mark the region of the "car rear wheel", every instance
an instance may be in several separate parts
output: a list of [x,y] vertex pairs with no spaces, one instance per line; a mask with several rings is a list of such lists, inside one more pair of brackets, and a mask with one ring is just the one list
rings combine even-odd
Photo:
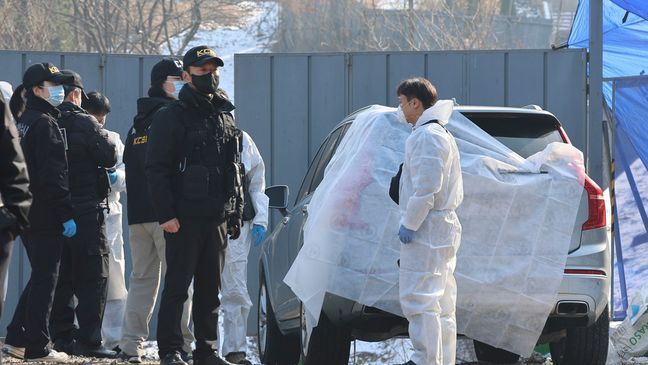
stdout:
[[350,331],[348,328],[337,326],[331,322],[325,314],[321,313],[317,327],[313,328],[310,338],[306,335],[306,324],[304,307],[302,303],[301,316],[301,336],[303,365],[347,365],[349,360],[351,337]]
[[568,328],[566,337],[557,342],[550,343],[550,349],[552,360],[555,365],[605,365],[607,358],[609,339],[609,315],[607,306],[599,318],[592,326],[583,328]]
[[295,337],[283,335],[278,327],[272,306],[268,297],[266,286],[265,278],[262,276],[259,290],[257,320],[259,356],[262,364],[273,365],[296,365],[299,361],[299,340]]
[[481,361],[499,364],[513,364],[517,363],[519,359],[519,355],[499,348],[494,347],[484,343],[474,340],[474,346],[477,359]]

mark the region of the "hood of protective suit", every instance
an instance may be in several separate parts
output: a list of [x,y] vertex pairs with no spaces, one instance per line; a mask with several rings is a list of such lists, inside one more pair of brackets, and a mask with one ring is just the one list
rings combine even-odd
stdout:
[[449,100],[438,100],[434,105],[429,108],[425,110],[418,120],[414,127],[414,129],[418,128],[423,124],[429,121],[434,120],[438,120],[439,124],[443,125],[443,126],[447,125],[453,111],[454,105],[453,101]]

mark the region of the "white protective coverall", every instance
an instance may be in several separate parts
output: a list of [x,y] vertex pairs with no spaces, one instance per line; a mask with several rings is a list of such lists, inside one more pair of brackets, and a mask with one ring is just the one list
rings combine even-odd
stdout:
[[[412,242],[401,245],[399,279],[400,301],[403,312],[409,323],[409,332],[414,350],[411,360],[418,365],[454,365],[456,350],[456,321],[455,317],[457,288],[454,276],[456,254],[461,238],[461,225],[455,211],[463,200],[463,184],[458,148],[452,135],[441,126],[447,124],[453,110],[453,102],[440,100],[421,115],[406,142],[405,157],[400,184],[399,206],[402,215],[400,223],[406,228],[415,231]],[[422,124],[437,119],[439,123]]]
[[109,275],[107,287],[107,298],[102,326],[102,338],[105,346],[110,349],[118,345],[122,334],[122,325],[127,294],[125,282],[125,263],[122,221],[122,206],[120,202],[120,193],[126,190],[124,165],[122,161],[124,146],[118,133],[107,130],[110,141],[116,145],[117,159],[116,171],[118,180],[111,184],[111,192],[108,198],[109,202],[109,213],[105,217],[106,238],[110,249],[109,262]]
[[223,313],[222,354],[226,355],[235,352],[246,352],[247,346],[246,336],[247,320],[252,304],[247,287],[247,276],[248,256],[253,238],[251,233],[253,225],[260,225],[267,229],[268,221],[268,198],[265,194],[265,168],[263,160],[259,151],[251,137],[243,130],[243,150],[240,156],[246,170],[245,177],[250,198],[256,213],[251,222],[244,222],[239,239],[229,241],[226,251],[224,267],[221,277],[222,284],[221,295],[221,306]]

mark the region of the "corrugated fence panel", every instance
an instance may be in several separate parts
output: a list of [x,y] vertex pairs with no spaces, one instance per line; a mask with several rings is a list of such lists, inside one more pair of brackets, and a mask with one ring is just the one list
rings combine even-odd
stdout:
[[[549,52],[547,57],[546,95],[546,108],[555,114],[563,125],[573,144],[586,154],[587,130],[586,126],[587,114],[587,106],[583,101],[586,95],[586,75],[583,71],[585,53],[569,52]],[[600,120],[595,125],[600,125]]]
[[73,70],[81,75],[86,93],[93,91],[102,89],[103,81],[103,77],[102,56],[98,54],[81,54],[70,56],[64,55],[60,66],[64,69],[69,69]]
[[368,105],[375,104],[385,104],[387,100],[387,76],[386,72],[387,60],[385,54],[359,54],[351,56],[351,84],[350,88],[351,96],[351,112]]
[[346,86],[346,73],[339,71],[345,69],[346,61],[344,55],[331,55],[317,56],[315,55],[310,57],[310,77],[309,88],[310,96],[309,155],[308,162],[312,160],[317,152],[320,145],[331,130],[336,125],[343,119],[346,114],[345,106]]
[[[263,56],[243,57],[236,55],[235,60],[235,89],[237,108],[235,112],[237,124],[251,136],[263,157],[266,170],[266,183],[268,187],[274,183],[270,178],[273,166],[272,155],[272,108],[271,83],[272,77],[271,58]],[[251,249],[248,260],[250,269],[248,277],[248,289],[250,297],[256,309],[256,297],[258,293],[259,281],[258,271],[259,249]],[[256,310],[248,317],[248,328],[256,328]],[[269,223],[269,228],[272,227],[272,219]]]
[[140,58],[122,55],[107,55],[105,66],[107,76],[105,82],[105,93],[110,100],[112,105],[118,106],[118,108],[113,109],[108,117],[106,127],[117,132],[122,136],[122,140],[125,140],[126,134],[132,123],[132,119],[136,112],[136,100],[140,97],[142,88],[141,82],[142,78],[139,73],[143,72]]
[[473,105],[500,106],[505,104],[505,52],[476,52],[468,55],[468,72],[469,88],[468,103]]
[[14,89],[22,82],[23,66],[23,58],[21,54],[15,53],[8,53],[0,52],[0,73],[2,76],[0,79],[11,83]]
[[531,104],[535,104],[545,107],[544,92],[544,80],[545,76],[544,71],[544,52],[539,51],[537,52],[512,53],[507,55],[507,66],[506,101],[508,106],[522,106]]
[[272,106],[273,112],[272,146],[282,146],[282,148],[273,148],[271,153],[272,165],[272,182],[288,185],[293,199],[296,195],[309,162],[308,154],[309,130],[309,115],[308,58],[303,56],[279,56],[274,59],[273,67]]
[[427,73],[426,77],[435,85],[440,98],[446,99],[455,98],[458,103],[463,104],[467,103],[467,89],[465,81],[465,62],[466,54],[458,52],[449,52],[447,53],[432,53],[427,55]]

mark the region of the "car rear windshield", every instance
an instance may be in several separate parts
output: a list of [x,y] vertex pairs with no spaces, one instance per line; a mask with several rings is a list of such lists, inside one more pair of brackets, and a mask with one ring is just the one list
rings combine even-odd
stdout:
[[514,113],[474,113],[466,112],[462,114],[503,144],[524,158],[527,158],[532,155],[543,150],[549,144],[553,142],[564,142],[559,131],[559,124],[557,120],[551,116],[542,114]]

